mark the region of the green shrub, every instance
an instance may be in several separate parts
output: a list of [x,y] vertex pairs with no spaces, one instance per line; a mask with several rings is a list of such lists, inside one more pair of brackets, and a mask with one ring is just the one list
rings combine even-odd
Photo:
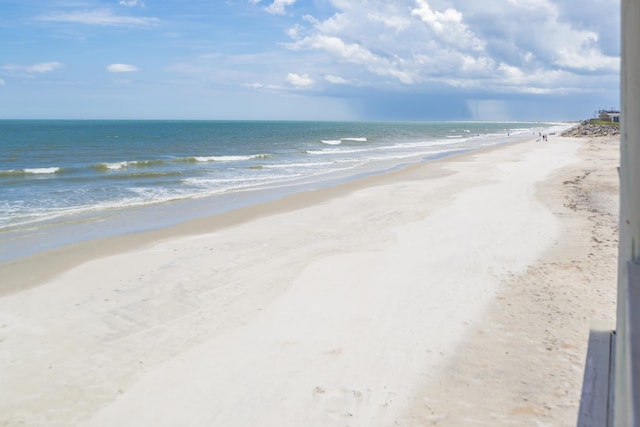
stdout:
[[615,127],[619,127],[619,123],[617,122],[613,122],[596,119],[592,119],[588,122],[591,124],[598,125],[612,126]]

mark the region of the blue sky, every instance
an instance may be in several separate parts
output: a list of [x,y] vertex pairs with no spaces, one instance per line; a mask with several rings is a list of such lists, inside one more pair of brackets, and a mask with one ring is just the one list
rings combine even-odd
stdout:
[[590,117],[600,108],[619,108],[620,27],[619,0],[486,0],[108,0],[0,0],[0,118],[246,119],[343,120],[576,120]]

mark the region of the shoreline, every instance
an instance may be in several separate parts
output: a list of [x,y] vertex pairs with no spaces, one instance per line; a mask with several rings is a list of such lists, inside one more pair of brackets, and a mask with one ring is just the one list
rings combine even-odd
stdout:
[[[531,364],[493,364],[496,355],[483,350],[508,347],[520,327],[522,353],[557,340],[554,348],[571,352],[568,377],[542,376],[553,385],[550,393],[529,382],[523,389],[532,405],[518,404],[506,413],[525,422],[559,420],[561,426],[575,407],[575,378],[582,378],[581,354],[589,329],[578,322],[608,310],[609,305],[592,304],[604,284],[585,296],[572,287],[567,297],[548,304],[546,294],[563,295],[564,284],[573,281],[583,284],[597,247],[588,247],[580,270],[573,262],[583,249],[582,238],[592,236],[591,210],[571,210],[585,200],[580,184],[599,184],[595,171],[603,164],[603,157],[585,158],[583,141],[554,137],[550,141],[507,144],[428,163],[326,189],[301,193],[221,218],[198,220],[168,230],[93,242],[57,253],[73,269],[55,272],[59,265],[51,264],[40,285],[0,295],[0,372],[7,381],[0,388],[0,420],[6,424],[91,425],[345,425],[383,426],[402,421],[409,425],[447,420],[449,425],[462,425],[483,410],[494,424],[510,421],[500,416],[504,402],[519,402],[504,382],[517,381]],[[570,309],[574,323],[543,336],[531,335],[547,317],[542,307],[560,308],[550,319],[560,319]],[[545,290],[532,289],[539,300],[523,298],[516,283],[534,283],[560,271],[563,281],[546,283]],[[538,411],[556,390],[569,390],[560,415]],[[32,258],[23,264],[23,272],[42,267]],[[574,202],[564,200],[567,187],[574,189]],[[571,334],[571,348],[563,348],[563,334]],[[558,363],[549,367],[552,375],[567,367]],[[481,386],[489,380],[493,386],[487,394]],[[597,279],[606,283],[608,270]]]
[[[420,168],[425,165],[442,168],[448,162],[482,153],[500,149],[506,146],[532,142],[533,139],[529,137],[469,151],[456,152],[433,159],[397,166],[391,169],[365,174],[361,177],[333,184],[325,182],[315,184],[316,188],[308,188],[293,192],[280,193],[276,191],[265,201],[258,201],[212,214],[208,214],[167,226],[153,227],[152,229],[89,239],[60,246],[0,262],[0,272],[4,278],[0,288],[0,297],[24,290],[52,279],[79,264],[98,258],[138,249],[162,240],[217,231],[224,228],[241,224],[263,216],[281,213],[307,207],[316,203],[343,196],[362,187],[381,184],[394,180],[396,176],[411,172],[415,168]],[[38,269],[34,270],[31,265],[38,265]],[[439,176],[439,172],[434,172],[433,177]]]
[[[321,173],[314,173],[309,176],[303,175],[283,181],[265,182],[260,185],[218,192],[215,185],[207,191],[188,195],[188,191],[171,191],[172,200],[147,204],[132,203],[117,207],[94,209],[91,204],[73,213],[36,221],[4,226],[0,236],[0,263],[75,243],[80,240],[88,240],[164,228],[195,219],[218,214],[242,207],[281,198],[289,194],[330,187],[372,175],[385,174],[413,163],[423,163],[458,152],[472,151],[489,144],[502,144],[527,138],[527,134],[519,133],[510,137],[505,134],[491,137],[487,135],[462,140],[462,146],[452,139],[451,145],[445,144],[448,148],[437,149],[440,145],[435,139],[433,147],[427,143],[428,150],[417,147],[410,157],[406,157],[406,153],[398,152],[395,158],[379,158],[375,151],[376,143],[372,143],[374,151],[364,154],[365,161],[356,166],[338,170],[333,166]],[[47,179],[47,185],[55,185],[57,178]],[[559,129],[568,126],[555,123],[552,129]],[[271,166],[267,165],[265,170],[271,170]],[[159,193],[170,195],[158,189]],[[388,146],[394,146],[391,140]]]

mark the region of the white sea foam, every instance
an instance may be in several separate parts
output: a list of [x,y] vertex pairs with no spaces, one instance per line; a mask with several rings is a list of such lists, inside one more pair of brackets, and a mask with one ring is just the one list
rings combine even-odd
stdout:
[[363,137],[346,137],[341,139],[333,140],[321,140],[322,143],[329,145],[338,145],[342,144],[343,141],[350,142],[367,142],[367,138]]
[[296,163],[288,163],[269,165],[265,165],[262,167],[269,169],[285,169],[289,168],[310,167],[325,166],[334,164],[333,160],[326,162],[318,162]]
[[128,166],[128,162],[124,161],[120,162],[112,163],[108,163],[104,164],[104,167],[109,170],[117,170],[125,168]]
[[27,174],[53,174],[57,173],[62,169],[59,167],[50,167],[46,168],[27,168],[23,171]]
[[[42,221],[51,220],[69,215],[79,214],[84,212],[97,211],[104,209],[106,207],[102,205],[80,205],[82,206],[66,207],[53,207],[29,208],[29,212],[24,212],[24,207],[19,208],[16,210],[23,213],[19,216],[11,216],[0,218],[0,229],[5,229],[15,227],[23,227]],[[107,206],[108,208],[112,206]]]
[[371,149],[346,149],[339,148],[335,149],[312,150],[306,150],[306,154],[317,155],[325,155],[342,154],[346,154],[361,153],[371,151]]
[[201,162],[229,162],[250,160],[260,158],[267,158],[272,156],[268,154],[255,154],[253,155],[238,155],[216,156],[195,156],[193,157],[196,161]]
[[287,174],[285,175],[270,175],[266,177],[262,176],[242,176],[230,178],[187,178],[182,180],[183,183],[198,186],[207,186],[224,184],[247,183],[258,183],[267,182],[274,179],[284,179],[289,178],[293,175]]

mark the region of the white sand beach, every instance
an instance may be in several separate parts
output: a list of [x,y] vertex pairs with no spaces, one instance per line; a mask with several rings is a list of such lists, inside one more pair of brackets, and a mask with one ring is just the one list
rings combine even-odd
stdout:
[[308,192],[164,230],[88,242],[0,266],[0,412],[0,426],[360,426],[575,425],[589,328],[593,321],[614,327],[615,307],[618,198],[618,138],[549,138],[548,142],[527,141],[443,159],[328,189]]

